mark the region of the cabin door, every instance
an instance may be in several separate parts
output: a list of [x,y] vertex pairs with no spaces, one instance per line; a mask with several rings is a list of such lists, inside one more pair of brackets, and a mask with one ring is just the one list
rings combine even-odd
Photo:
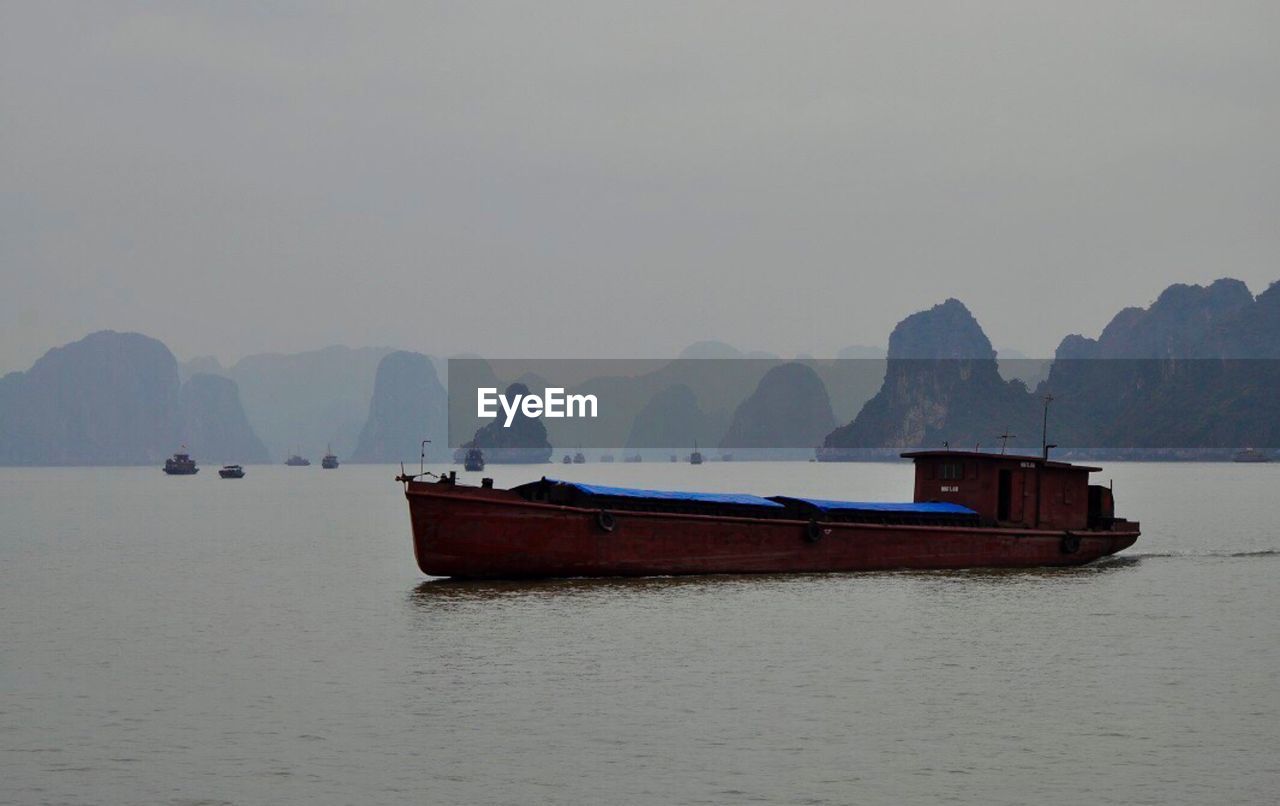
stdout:
[[1021,470],[1014,470],[1012,476],[1010,490],[1009,522],[1024,523],[1026,519],[1025,506],[1026,486],[1028,474]]
[[1012,497],[1012,471],[1008,469],[1000,469],[998,475],[997,521],[1010,521]]

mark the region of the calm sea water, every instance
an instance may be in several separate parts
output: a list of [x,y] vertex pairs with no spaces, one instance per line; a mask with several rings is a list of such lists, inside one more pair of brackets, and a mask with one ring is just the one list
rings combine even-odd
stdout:
[[[1112,464],[1101,477],[1114,478],[1121,514],[1143,521],[1145,536],[1125,555],[1081,570],[873,574],[468,584],[424,580],[413,565],[405,503],[388,467],[251,467],[242,481],[222,481],[210,467],[194,478],[167,478],[157,469],[0,469],[0,801],[19,803],[512,803],[1272,803],[1280,791],[1280,465]],[[621,484],[902,500],[910,491],[910,468],[904,465],[732,464],[490,468],[499,486],[549,474]]]

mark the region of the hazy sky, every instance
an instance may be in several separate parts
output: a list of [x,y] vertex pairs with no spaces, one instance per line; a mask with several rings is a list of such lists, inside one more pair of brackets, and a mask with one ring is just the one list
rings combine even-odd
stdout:
[[23,369],[48,348],[102,328],[137,330],[162,339],[180,357],[308,349],[334,343],[497,355],[669,355],[695,339],[719,338],[745,348],[830,355],[849,343],[883,344],[897,319],[952,295],[966,301],[996,344],[1045,355],[1071,330],[1094,335],[1121,306],[1149,303],[1166,284],[1238,276],[1259,293],[1280,271],[1280,3],[1073,2],[603,3],[74,3],[0,2],[0,370]]

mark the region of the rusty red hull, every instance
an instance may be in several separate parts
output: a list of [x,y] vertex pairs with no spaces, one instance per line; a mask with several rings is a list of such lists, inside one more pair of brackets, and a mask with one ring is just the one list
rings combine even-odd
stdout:
[[1131,546],[1139,536],[1138,523],[1124,522],[1122,531],[1048,531],[1023,529],[885,525],[858,523],[818,523],[816,539],[809,521],[612,510],[612,532],[602,528],[598,510],[527,501],[511,491],[411,482],[406,485],[417,565],[426,575],[462,578],[530,578],[866,571],[901,569],[1011,568],[1083,565]]

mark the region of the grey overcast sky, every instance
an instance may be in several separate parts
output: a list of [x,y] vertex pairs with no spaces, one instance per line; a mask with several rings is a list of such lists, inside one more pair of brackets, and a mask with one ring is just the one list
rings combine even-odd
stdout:
[[1046,355],[1068,331],[1094,335],[1121,306],[1149,303],[1166,284],[1237,276],[1259,293],[1280,271],[1280,2],[704,2],[350,3],[14,2],[0,2],[0,370],[24,369],[48,348],[102,328],[143,331],[164,341],[181,358],[309,349],[333,343],[520,356],[667,356],[694,340],[717,337],[745,348],[830,355],[846,344],[883,344],[896,320],[952,295],[966,301],[996,344]]

